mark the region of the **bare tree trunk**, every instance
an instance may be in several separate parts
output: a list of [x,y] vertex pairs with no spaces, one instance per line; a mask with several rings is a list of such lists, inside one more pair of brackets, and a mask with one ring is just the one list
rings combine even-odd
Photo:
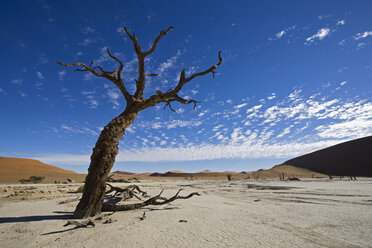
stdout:
[[122,139],[126,129],[132,124],[137,116],[138,112],[129,113],[125,110],[122,114],[115,118],[103,129],[93,150],[90,166],[88,170],[88,174],[86,178],[82,197],[74,212],[74,218],[80,218],[78,219],[94,216],[101,213],[105,192],[107,178],[110,171],[114,164],[118,151],[119,141]]

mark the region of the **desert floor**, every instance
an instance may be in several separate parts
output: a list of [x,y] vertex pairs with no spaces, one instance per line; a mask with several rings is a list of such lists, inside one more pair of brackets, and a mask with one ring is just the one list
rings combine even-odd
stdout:
[[[196,191],[202,195],[185,200],[177,200],[167,205],[146,207],[140,210],[125,212],[117,212],[108,217],[111,223],[103,224],[104,220],[96,222],[96,227],[80,228],[64,225],[68,221],[77,202],[58,204],[63,200],[75,198],[80,195],[68,193],[77,189],[79,185],[0,185],[0,247],[174,247],[372,247],[372,179],[360,178],[356,181],[319,179],[304,179],[300,181],[258,180],[234,180],[230,182],[226,180],[167,180],[145,181],[138,184],[151,195],[156,195],[162,188],[165,196],[171,196],[180,188],[184,188],[183,195]],[[140,221],[144,211],[147,217]],[[114,184],[119,187],[126,184]]]

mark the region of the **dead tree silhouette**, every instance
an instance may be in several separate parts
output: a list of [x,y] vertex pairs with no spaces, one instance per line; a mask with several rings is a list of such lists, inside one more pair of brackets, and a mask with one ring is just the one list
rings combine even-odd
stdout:
[[[101,213],[104,202],[106,183],[109,173],[114,164],[118,151],[119,140],[122,140],[126,130],[134,122],[140,111],[156,105],[160,103],[165,103],[164,108],[169,107],[170,110],[174,111],[171,104],[177,102],[184,104],[193,104],[194,110],[198,101],[191,99],[184,99],[178,94],[184,86],[186,84],[197,77],[211,73],[214,77],[216,68],[222,63],[221,51],[218,54],[218,63],[201,72],[195,73],[187,78],[185,68],[181,71],[178,82],[175,87],[163,92],[159,90],[155,90],[155,94],[146,99],[143,94],[147,77],[158,76],[155,74],[145,72],[145,58],[153,53],[160,39],[167,34],[173,28],[172,26],[167,29],[161,31],[154,41],[151,47],[148,51],[143,51],[134,32],[132,33],[124,26],[125,32],[132,42],[138,61],[138,77],[136,80],[136,89],[134,94],[130,94],[122,78],[122,74],[124,67],[123,63],[107,49],[107,53],[109,57],[118,63],[118,68],[111,71],[104,70],[101,65],[93,66],[93,60],[89,65],[80,62],[76,63],[65,63],[57,62],[59,65],[68,67],[75,66],[80,67],[74,71],[89,72],[98,77],[107,79],[113,83],[119,89],[126,101],[126,106],[124,111],[105,126],[101,132],[93,150],[87,177],[86,175],[85,184],[82,197],[76,208],[74,214],[74,218],[84,218],[97,215]],[[177,199],[185,199],[197,194],[193,193],[186,197],[178,196],[179,191],[175,196],[169,199],[165,200],[160,195],[151,198],[141,205],[155,204],[159,204],[158,200],[163,199],[162,204]],[[105,209],[112,209],[119,210],[117,207],[105,205]]]

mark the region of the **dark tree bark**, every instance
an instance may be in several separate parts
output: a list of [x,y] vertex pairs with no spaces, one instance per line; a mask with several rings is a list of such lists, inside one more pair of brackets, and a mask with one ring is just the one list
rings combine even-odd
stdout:
[[[119,64],[119,68],[112,71],[106,71],[100,66],[93,66],[93,61],[88,65],[80,62],[64,64],[66,63],[55,62],[60,65],[68,67],[71,66],[80,66],[74,71],[87,71],[98,77],[104,78],[112,82],[118,87],[126,101],[126,107],[123,113],[112,120],[102,131],[94,148],[91,156],[91,160],[86,179],[82,197],[74,213],[74,217],[79,219],[94,216],[100,214],[103,209],[103,205],[107,178],[110,171],[114,164],[118,151],[119,141],[122,139],[126,129],[133,123],[140,111],[153,106],[159,103],[165,103],[164,107],[168,107],[174,111],[170,103],[177,102],[184,104],[193,104],[195,109],[197,101],[180,97],[178,94],[185,84],[197,77],[212,73],[214,78],[215,70],[222,62],[221,51],[218,55],[219,60],[218,63],[203,71],[193,74],[189,77],[186,77],[185,68],[180,74],[178,84],[164,93],[159,90],[155,90],[155,94],[146,99],[142,96],[145,86],[146,77],[158,75],[154,74],[145,74],[145,57],[153,53],[160,39],[168,33],[174,27],[170,27],[166,30],[162,30],[155,40],[150,50],[143,52],[134,33],[130,33],[128,29],[124,27],[125,32],[132,41],[134,49],[137,55],[139,68],[138,75],[136,82],[136,90],[133,95],[128,92],[122,79],[123,63],[117,58],[111,54],[107,47],[107,54]],[[153,204],[164,204],[168,202],[158,202],[160,195],[150,203]],[[186,199],[177,195],[175,199]],[[149,200],[146,204],[150,204]],[[104,209],[107,210],[107,205]]]
[[118,151],[119,142],[123,137],[126,128],[130,126],[134,121],[138,113],[125,113],[125,112],[112,120],[102,131],[94,148],[91,157],[91,161],[87,176],[85,180],[85,184],[82,197],[74,213],[74,218],[85,218],[99,214],[101,212],[106,186],[107,177],[114,164]]

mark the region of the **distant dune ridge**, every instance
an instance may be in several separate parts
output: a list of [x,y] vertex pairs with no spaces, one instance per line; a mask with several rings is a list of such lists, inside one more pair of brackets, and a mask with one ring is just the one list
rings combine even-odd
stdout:
[[[268,170],[261,170],[253,172],[236,172],[230,171],[218,172],[207,170],[194,173],[189,173],[176,170],[172,170],[165,173],[156,172],[152,173],[134,173],[126,171],[115,171],[110,174],[120,177],[138,176],[145,177],[163,177],[206,178],[226,178],[226,175],[231,174],[233,178],[278,178],[282,174],[285,178],[292,177],[325,177],[326,175],[341,176],[361,176],[372,177],[372,136],[362,138],[353,140],[333,146],[317,151],[291,159],[283,163]],[[84,181],[85,174],[78,174],[73,171],[63,169],[55,166],[49,165],[33,159],[0,157],[0,183],[16,183],[21,179],[27,179],[31,176],[45,176],[45,182],[63,181],[69,178],[78,181]]]
[[336,145],[320,150],[301,156],[294,158],[283,163],[285,165],[290,165],[329,175],[346,176],[361,176],[372,177],[372,136],[362,138],[353,140]]
[[73,171],[67,170],[54,166],[46,164],[34,159],[18,158],[0,157],[0,183],[12,183],[17,182],[21,179],[27,179],[31,176],[43,176],[50,180],[58,180],[58,178],[64,178],[66,181],[66,177],[75,178],[80,175]]

